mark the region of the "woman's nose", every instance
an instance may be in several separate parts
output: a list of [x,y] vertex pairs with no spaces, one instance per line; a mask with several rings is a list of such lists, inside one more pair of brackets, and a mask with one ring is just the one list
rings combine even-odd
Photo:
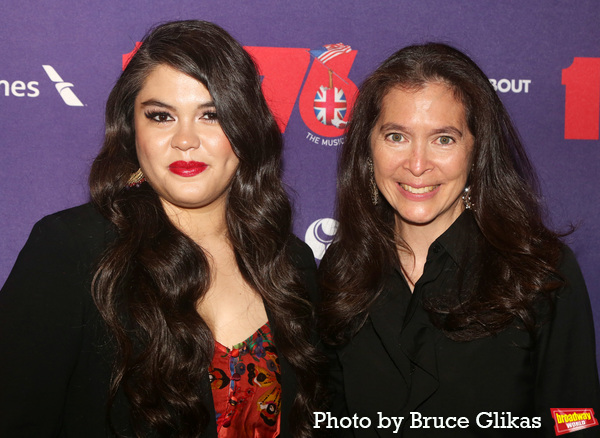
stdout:
[[409,155],[407,158],[406,164],[406,168],[415,176],[420,176],[430,169],[430,164],[428,159],[428,155],[426,146],[421,144],[415,144],[410,148]]
[[193,123],[185,122],[178,124],[176,131],[173,136],[171,142],[171,146],[183,150],[187,150],[193,148],[197,148],[201,145],[200,135],[195,128]]

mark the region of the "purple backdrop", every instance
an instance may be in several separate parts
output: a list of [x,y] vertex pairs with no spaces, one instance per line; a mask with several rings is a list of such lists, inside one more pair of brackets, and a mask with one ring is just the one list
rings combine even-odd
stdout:
[[332,217],[339,130],[319,124],[312,107],[317,83],[328,86],[322,71],[307,51],[342,42],[353,50],[336,58],[327,66],[335,72],[334,87],[343,88],[351,101],[353,87],[395,50],[410,43],[434,40],[447,42],[467,52],[498,85],[498,92],[512,115],[540,175],[551,224],[562,229],[572,222],[579,227],[568,239],[579,260],[587,282],[597,323],[600,328],[600,232],[597,219],[600,211],[596,186],[600,183],[600,142],[598,138],[600,91],[600,9],[597,0],[565,1],[486,1],[406,0],[350,1],[254,2],[224,1],[132,2],[103,1],[101,6],[63,0],[48,2],[17,2],[3,5],[0,17],[0,158],[0,179],[3,185],[0,197],[0,284],[5,280],[34,222],[46,214],[87,201],[86,179],[89,166],[99,148],[103,133],[103,108],[110,89],[121,71],[122,55],[130,52],[151,25],[167,20],[197,18],[212,21],[224,27],[245,45],[253,47],[262,66],[265,61],[264,84],[274,96],[284,93],[291,110],[286,128],[285,178],[294,194],[296,211],[295,232],[312,243],[316,254],[326,246],[333,222],[321,219]]

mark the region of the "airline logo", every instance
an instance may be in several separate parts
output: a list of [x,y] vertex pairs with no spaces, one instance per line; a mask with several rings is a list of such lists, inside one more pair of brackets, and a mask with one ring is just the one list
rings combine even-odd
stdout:
[[316,259],[321,260],[324,255],[326,250],[332,242],[337,230],[339,224],[336,220],[329,218],[322,218],[313,222],[308,228],[305,234],[305,241],[311,248]]
[[50,80],[55,83],[55,86],[59,94],[63,100],[66,105],[71,106],[83,106],[83,104],[75,94],[71,88],[74,86],[72,83],[63,81],[61,77],[52,66],[48,65],[43,65],[43,67]]

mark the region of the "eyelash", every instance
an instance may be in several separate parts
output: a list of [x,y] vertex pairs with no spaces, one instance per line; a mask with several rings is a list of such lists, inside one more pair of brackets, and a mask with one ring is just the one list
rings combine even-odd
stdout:
[[[442,145],[447,145],[455,143],[455,139],[452,137],[447,135],[443,135],[439,137],[438,136],[437,141]],[[399,142],[405,139],[404,135],[399,133],[391,133],[386,135],[386,139],[388,139],[393,142]],[[443,143],[442,144],[441,139],[447,139],[450,141],[447,143]],[[401,138],[397,140],[392,139],[393,136],[400,136]]]
[[[398,142],[404,140],[404,135],[399,133],[391,133],[386,135],[386,139],[388,139],[393,142]],[[392,139],[392,136],[399,136],[402,138],[398,140],[396,140]]]
[[[150,120],[151,120],[160,124],[169,122],[174,119],[170,113],[163,111],[149,111],[145,113],[145,117]],[[217,123],[218,119],[217,112],[209,110],[203,113],[201,118],[205,120],[210,123]]]
[[[165,123],[171,121],[172,117],[168,112],[158,111],[149,111],[145,113],[145,117],[148,119],[158,123]],[[169,120],[164,120],[167,119]]]
[[214,111],[207,111],[203,114],[202,118],[206,120],[211,123],[217,123],[218,121],[218,117],[216,112]]
[[437,141],[441,140],[443,138],[447,139],[450,141],[447,143],[443,143],[440,141],[440,144],[445,145],[447,145],[455,143],[455,139],[454,138],[450,136],[445,135],[443,136],[438,137]]

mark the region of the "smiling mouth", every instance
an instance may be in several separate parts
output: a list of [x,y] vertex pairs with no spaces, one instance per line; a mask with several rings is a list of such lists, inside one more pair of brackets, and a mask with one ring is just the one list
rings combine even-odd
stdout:
[[439,183],[438,185],[428,186],[416,188],[406,184],[399,184],[404,190],[409,192],[413,194],[423,194],[428,193],[433,191],[439,187]]

